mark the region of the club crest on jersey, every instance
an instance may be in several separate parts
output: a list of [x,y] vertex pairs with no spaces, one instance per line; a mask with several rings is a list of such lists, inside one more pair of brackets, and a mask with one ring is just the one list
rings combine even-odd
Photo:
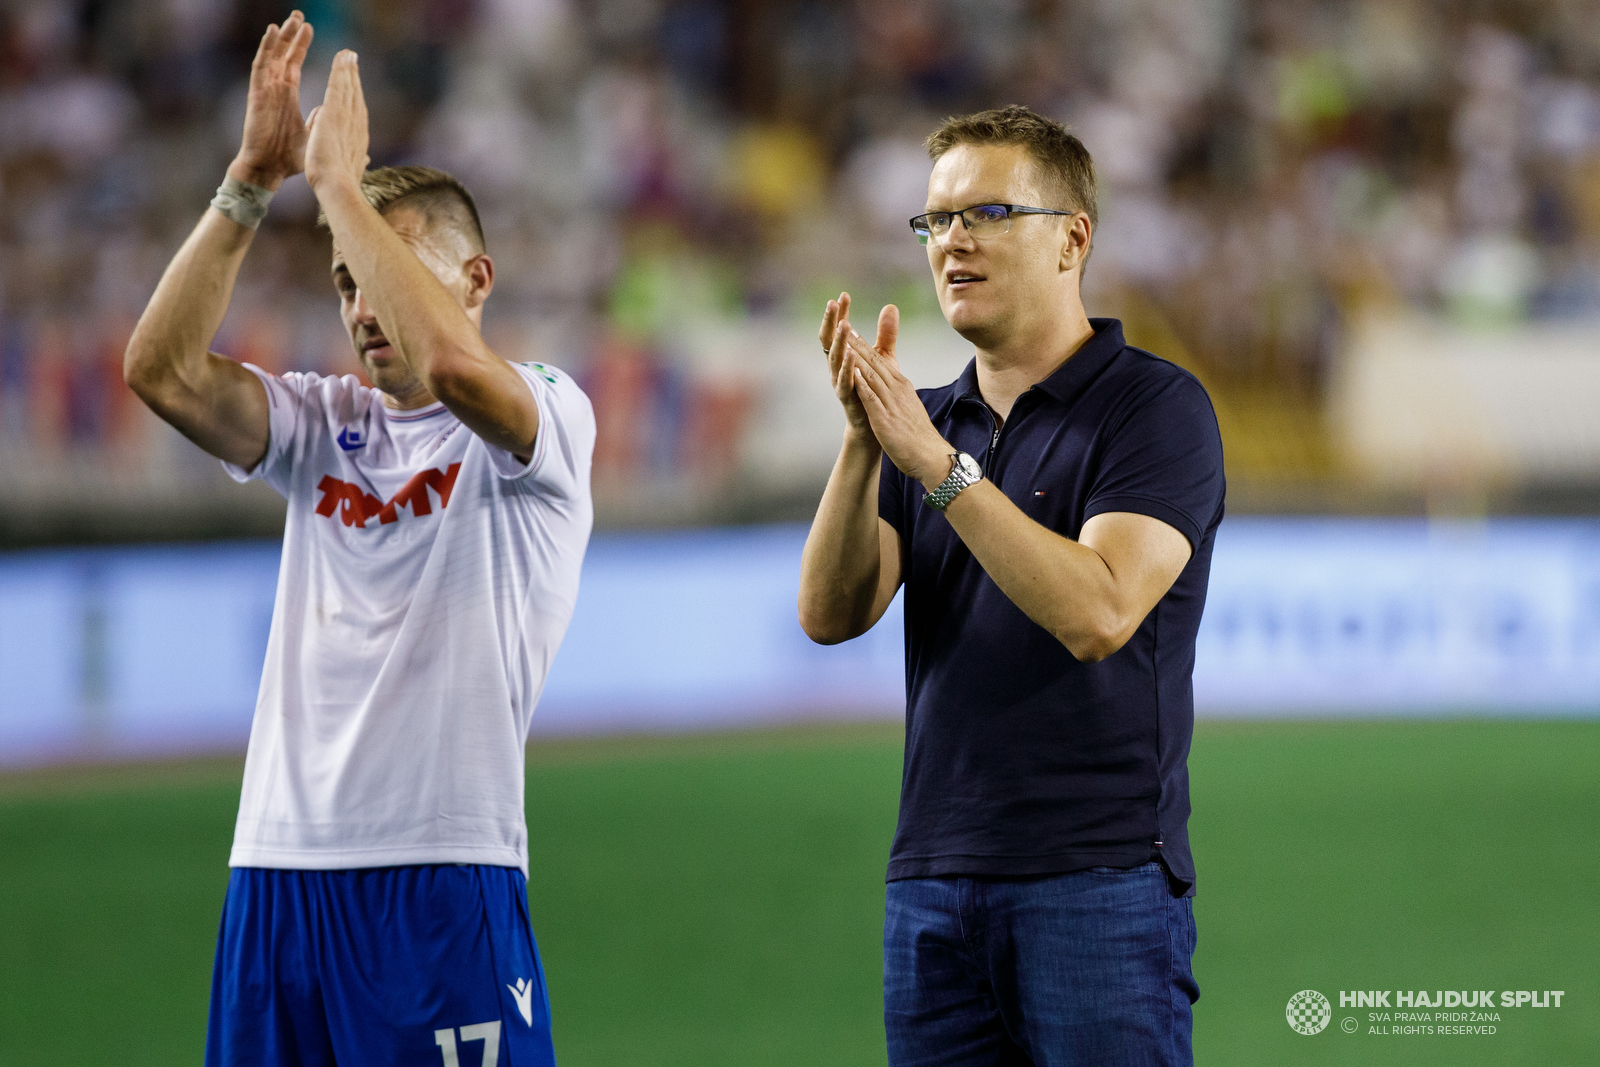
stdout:
[[361,431],[346,427],[341,430],[336,439],[337,443],[344,451],[348,452],[363,448],[366,442]]
[[358,486],[327,475],[318,483],[317,488],[323,495],[316,508],[316,514],[330,518],[337,512],[344,525],[365,528],[368,521],[375,515],[383,526],[398,521],[400,506],[409,507],[413,518],[432,514],[430,491],[438,497],[441,510],[448,505],[461,464],[456,462],[443,471],[435,469],[423,470],[412,476],[388,502],[383,502]]

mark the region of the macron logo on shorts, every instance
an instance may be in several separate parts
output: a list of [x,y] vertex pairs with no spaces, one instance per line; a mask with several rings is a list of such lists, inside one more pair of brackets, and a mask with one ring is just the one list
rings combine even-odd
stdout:
[[531,996],[533,989],[530,980],[519,978],[515,985],[508,984],[507,988],[513,993],[519,1012],[527,1024],[531,1027],[532,1023],[532,1015]]

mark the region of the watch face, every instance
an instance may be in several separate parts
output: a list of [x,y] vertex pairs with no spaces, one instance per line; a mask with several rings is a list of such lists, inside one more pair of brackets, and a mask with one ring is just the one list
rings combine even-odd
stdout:
[[980,480],[983,476],[982,469],[973,457],[965,453],[958,453],[957,463],[968,477],[974,481]]

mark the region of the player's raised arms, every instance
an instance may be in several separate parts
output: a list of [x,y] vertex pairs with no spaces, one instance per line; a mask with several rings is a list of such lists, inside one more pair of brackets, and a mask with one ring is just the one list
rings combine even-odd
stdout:
[[[255,232],[212,206],[170,264],[131,337],[124,360],[125,381],[152,410],[212,455],[248,469],[260,461],[268,446],[268,401],[261,380],[237,363],[209,351],[209,345],[224,318],[239,269]],[[281,25],[267,29],[252,66],[242,148],[227,170],[229,178],[274,192],[286,178],[303,171],[308,128],[299,111],[300,74],[314,31],[297,10]]]
[[362,179],[368,160],[368,119],[355,52],[344,51],[335,56],[324,101],[311,115],[305,170],[334,238],[336,282],[344,299],[347,325],[380,332],[370,342],[382,342],[409,372],[415,387],[387,384],[373,355],[366,362],[375,384],[403,407],[438,399],[478,437],[526,462],[530,459],[539,421],[538,405],[515,369],[491,350],[478,331],[482,305],[494,285],[493,263],[480,247],[462,247],[398,207],[381,215],[362,194]]

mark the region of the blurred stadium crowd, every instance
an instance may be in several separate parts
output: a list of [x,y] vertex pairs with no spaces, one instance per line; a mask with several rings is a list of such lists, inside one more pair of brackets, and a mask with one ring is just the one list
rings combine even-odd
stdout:
[[[941,115],[1019,101],[1073,124],[1097,159],[1102,219],[1085,286],[1090,313],[1122,315],[1134,339],[1197,370],[1221,401],[1231,460],[1246,474],[1315,480],[1331,463],[1317,430],[1327,376],[1351,323],[1371,308],[1408,306],[1471,325],[1600,312],[1600,4],[1581,0],[310,0],[301,5],[318,31],[302,97],[310,108],[335,48],[360,50],[377,163],[423,162],[453,170],[477,193],[499,274],[487,331],[504,355],[548,359],[580,373],[602,420],[595,479],[602,492],[685,471],[710,487],[734,480],[763,408],[759,376],[706,369],[695,351],[703,325],[783,321],[805,342],[824,298],[848,285],[865,304],[894,299],[911,318],[938,318],[924,260],[904,221],[923,204],[928,163],[920,141]],[[85,494],[117,484],[174,489],[215,483],[215,465],[150,420],[120,383],[120,348],[163,267],[207,202],[238,142],[249,62],[262,28],[290,7],[270,0],[0,0],[0,454],[15,492]],[[247,263],[217,350],[277,370],[352,371],[309,190],[299,178],[280,194]]]

